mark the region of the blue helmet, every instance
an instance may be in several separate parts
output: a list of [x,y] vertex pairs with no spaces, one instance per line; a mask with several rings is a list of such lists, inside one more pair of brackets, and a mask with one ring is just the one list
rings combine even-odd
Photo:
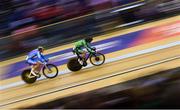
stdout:
[[40,51],[44,50],[44,47],[40,46],[39,45],[37,49]]

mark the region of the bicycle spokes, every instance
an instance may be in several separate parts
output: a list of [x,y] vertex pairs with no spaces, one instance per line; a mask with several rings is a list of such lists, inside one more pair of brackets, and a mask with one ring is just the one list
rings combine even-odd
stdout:
[[56,66],[51,64],[49,64],[44,67],[46,68],[43,68],[43,74],[48,78],[53,78],[57,76],[58,74],[58,70]]

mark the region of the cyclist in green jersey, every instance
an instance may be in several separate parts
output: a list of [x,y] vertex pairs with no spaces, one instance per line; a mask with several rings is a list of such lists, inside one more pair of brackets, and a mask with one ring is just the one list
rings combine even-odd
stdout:
[[75,47],[73,48],[73,52],[75,52],[79,57],[81,54],[81,58],[83,59],[80,59],[84,61],[79,63],[82,63],[80,64],[84,63],[86,54],[87,52],[83,50],[83,48],[87,48],[85,49],[89,52],[93,52],[92,53],[94,52],[94,48],[90,46],[90,44],[93,40],[93,38],[85,38],[87,39],[80,40],[76,42],[75,43]]

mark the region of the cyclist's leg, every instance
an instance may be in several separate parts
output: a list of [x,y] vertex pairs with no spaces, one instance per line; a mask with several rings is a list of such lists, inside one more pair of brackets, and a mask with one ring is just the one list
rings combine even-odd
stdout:
[[38,76],[36,74],[37,62],[36,61],[32,59],[28,59],[27,61],[31,66],[31,73],[36,76]]
[[81,56],[79,51],[77,50],[75,50],[77,57],[81,59]]
[[84,51],[84,50],[80,48],[81,49],[78,49],[77,53],[78,53],[80,57],[81,55],[82,60],[85,61],[86,55],[86,51]]
[[77,57],[81,59],[82,58],[81,55],[81,48],[75,47],[74,50],[75,54],[76,52]]
[[82,51],[81,54],[82,52],[82,57],[85,62],[86,56],[86,51]]
[[82,59],[81,65],[86,66],[87,65],[86,58],[86,51],[82,50],[78,53],[80,53],[82,57],[81,61]]
[[42,65],[42,63],[41,62],[37,62],[36,65],[35,70],[38,74],[40,72]]
[[82,49],[80,48],[76,48],[74,49],[76,54],[78,58],[78,61],[82,66],[84,62],[83,59],[83,58],[81,54],[82,54]]

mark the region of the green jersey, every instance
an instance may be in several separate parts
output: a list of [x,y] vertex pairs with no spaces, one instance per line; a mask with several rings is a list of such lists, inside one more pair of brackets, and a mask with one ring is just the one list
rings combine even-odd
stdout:
[[81,53],[82,53],[83,49],[84,48],[88,49],[86,50],[90,52],[94,52],[91,48],[90,43],[86,42],[84,39],[76,42],[75,43],[75,50]]

